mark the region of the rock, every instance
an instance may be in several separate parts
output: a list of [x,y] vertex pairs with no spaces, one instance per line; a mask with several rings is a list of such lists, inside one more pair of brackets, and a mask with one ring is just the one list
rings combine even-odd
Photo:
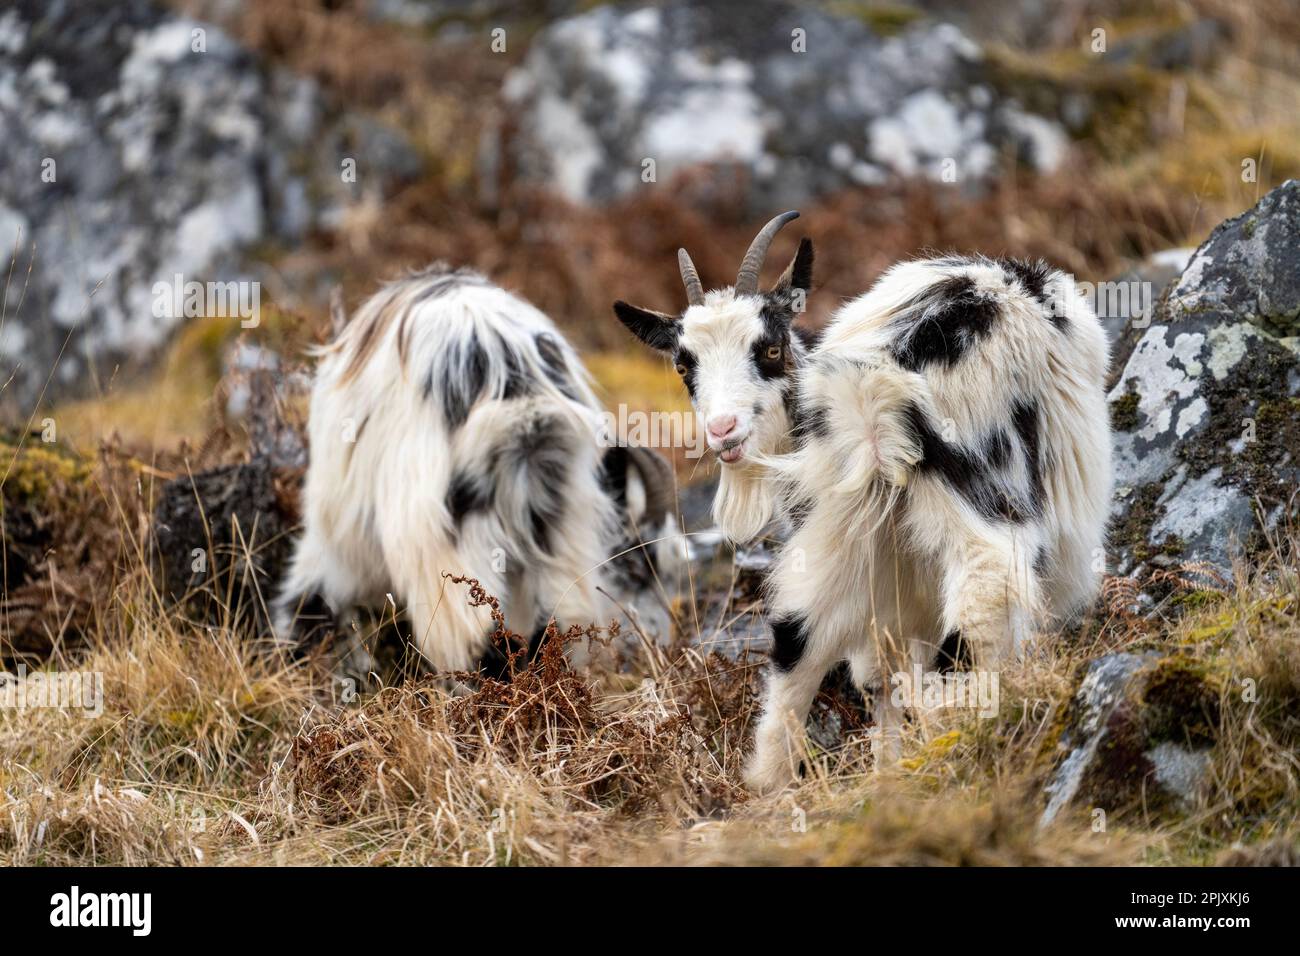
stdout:
[[[44,660],[57,649],[69,650],[81,643],[96,624],[95,599],[103,582],[112,580],[125,548],[119,517],[108,502],[115,500],[106,490],[107,471],[93,459],[82,458],[54,440],[54,433],[7,431],[0,435],[0,452],[7,464],[0,490],[0,516],[4,540],[3,594],[0,598],[0,665],[10,659]],[[128,486],[137,487],[138,476],[132,473]]]
[[1249,211],[1218,226],[1197,251],[1159,305],[1149,328],[1142,333],[1110,394],[1114,437],[1116,491],[1111,540],[1119,574],[1129,574],[1147,567],[1202,561],[1226,576],[1238,547],[1251,554],[1265,545],[1259,532],[1283,524],[1295,507],[1294,489],[1300,474],[1300,349],[1295,338],[1300,304],[1300,182],[1292,180],[1274,189]]
[[1149,653],[1115,653],[1090,661],[1066,714],[1059,747],[1063,754],[1045,791],[1047,803],[1039,822],[1043,827],[1053,822],[1067,807],[1079,800],[1110,813],[1139,800],[1149,809],[1187,810],[1195,805],[1208,778],[1210,766],[1208,751],[1218,727],[1218,694],[1213,677],[1202,663],[1190,658]]
[[642,187],[646,160],[654,160],[655,182],[666,183],[690,167],[703,171],[701,196],[740,194],[753,211],[770,210],[845,186],[880,183],[899,176],[944,180],[946,159],[953,159],[956,181],[971,187],[995,172],[1000,156],[1009,150],[1037,169],[1055,168],[1068,146],[1062,128],[999,94],[987,79],[981,49],[953,25],[917,19],[887,37],[863,20],[776,0],[695,4],[674,0],[660,6],[635,8],[603,6],[553,24],[536,37],[522,66],[509,76],[503,89],[517,128],[508,147],[522,176],[551,186],[574,202],[605,202]]
[[[382,189],[411,172],[411,152],[328,105],[312,81],[260,67],[250,53],[213,25],[189,19],[147,0],[15,1],[0,14],[0,222],[0,245],[11,251],[21,229],[16,277],[32,262],[30,281],[11,290],[0,350],[6,376],[17,370],[4,398],[24,406],[39,393],[60,355],[47,400],[84,390],[91,355],[107,381],[118,362],[146,359],[184,318],[166,306],[178,275],[185,282],[245,282],[242,293],[251,301],[258,272],[247,251],[255,244],[298,241],[310,230],[338,218],[336,209],[357,197],[339,175],[342,145],[362,136],[379,144],[364,180],[368,188]],[[24,304],[15,316],[12,304],[22,291]]]
[[154,510],[152,528],[154,572],[161,592],[172,602],[184,603],[195,616],[215,622],[251,621],[255,632],[269,634],[268,609],[291,551],[291,532],[297,522],[295,489],[263,457],[247,463],[224,466],[166,482]]
[[[225,411],[225,428],[242,427],[248,434],[247,462],[210,467],[177,477],[164,484],[154,509],[152,525],[152,567],[160,592],[172,602],[185,603],[195,616],[216,622],[239,620],[251,623],[251,634],[268,636],[270,622],[266,613],[287,568],[299,520],[299,498],[308,458],[306,419],[311,380],[306,370],[277,353],[239,339],[227,351],[217,393]],[[304,610],[303,619],[326,621],[328,611],[316,606]],[[303,629],[314,638],[320,629],[312,623]]]

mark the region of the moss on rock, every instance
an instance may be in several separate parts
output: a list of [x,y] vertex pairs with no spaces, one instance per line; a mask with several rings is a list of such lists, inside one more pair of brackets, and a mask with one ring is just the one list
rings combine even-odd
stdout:
[[1126,432],[1131,431],[1138,425],[1138,408],[1140,400],[1140,396],[1134,383],[1130,381],[1127,389],[1123,395],[1113,401],[1110,406],[1112,429]]
[[1080,796],[1092,806],[1120,813],[1140,803],[1144,812],[1169,813],[1186,807],[1190,794],[1173,792],[1159,783],[1153,752],[1165,745],[1173,745],[1190,753],[1204,753],[1217,740],[1220,717],[1218,704],[1223,680],[1214,667],[1199,658],[1180,654],[1158,657],[1135,672],[1125,685],[1122,697],[1105,719],[1105,733],[1080,785]]

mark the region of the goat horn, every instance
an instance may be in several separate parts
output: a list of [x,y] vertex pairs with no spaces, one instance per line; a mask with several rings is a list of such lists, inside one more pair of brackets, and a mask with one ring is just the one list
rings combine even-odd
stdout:
[[777,232],[786,224],[799,216],[798,211],[788,211],[773,218],[765,225],[752,242],[742,262],[735,285],[735,296],[750,295],[757,293],[760,272],[770,245]]
[[695,267],[687,251],[683,248],[679,248],[678,253],[679,270],[686,290],[689,305],[693,306],[702,304],[704,300],[704,289]]

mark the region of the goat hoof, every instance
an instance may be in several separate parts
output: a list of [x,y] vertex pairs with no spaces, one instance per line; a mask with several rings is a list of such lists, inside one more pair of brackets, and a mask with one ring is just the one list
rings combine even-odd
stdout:
[[792,786],[795,782],[796,778],[787,761],[762,761],[754,759],[746,769],[743,776],[743,781],[745,788],[756,795],[768,795],[778,793]]

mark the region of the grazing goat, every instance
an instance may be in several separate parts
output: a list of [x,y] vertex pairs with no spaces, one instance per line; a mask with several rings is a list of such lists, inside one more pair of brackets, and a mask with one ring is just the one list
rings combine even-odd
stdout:
[[684,249],[678,258],[690,305],[679,317],[615,303],[617,317],[644,342],[672,356],[723,466],[713,514],[725,533],[738,542],[750,540],[780,509],[790,531],[767,581],[767,608],[774,645],[765,704],[746,778],[760,792],[782,787],[797,773],[805,716],[825,674],[842,659],[874,704],[876,724],[890,750],[895,749],[901,710],[888,685],[915,664],[928,668],[961,643],[981,668],[1005,662],[1035,626],[1076,613],[1094,598],[1111,486],[1109,425],[1103,386],[1109,351],[1101,325],[1068,276],[1040,264],[955,256],[897,264],[871,290],[839,308],[817,341],[791,326],[812,281],[813,249],[806,237],[774,288],[759,292],[759,271],[774,233],[798,214],[790,211],[770,221],[750,246],[734,287],[706,293]]
[[598,447],[599,410],[581,362],[544,313],[473,272],[436,266],[387,285],[369,299],[330,345],[320,348],[309,417],[310,457],[304,488],[304,528],[276,606],[276,630],[286,640],[299,611],[321,598],[334,614],[392,599],[410,621],[416,646],[438,671],[483,670],[499,677],[507,661],[493,639],[489,608],[468,606],[466,587],[448,581],[443,573],[469,575],[498,597],[509,629],[532,637],[534,653],[550,619],[561,627],[607,623],[618,612],[597,590],[610,579],[605,559],[630,547],[621,535],[644,519],[658,528],[665,523],[665,462],[647,450]]

